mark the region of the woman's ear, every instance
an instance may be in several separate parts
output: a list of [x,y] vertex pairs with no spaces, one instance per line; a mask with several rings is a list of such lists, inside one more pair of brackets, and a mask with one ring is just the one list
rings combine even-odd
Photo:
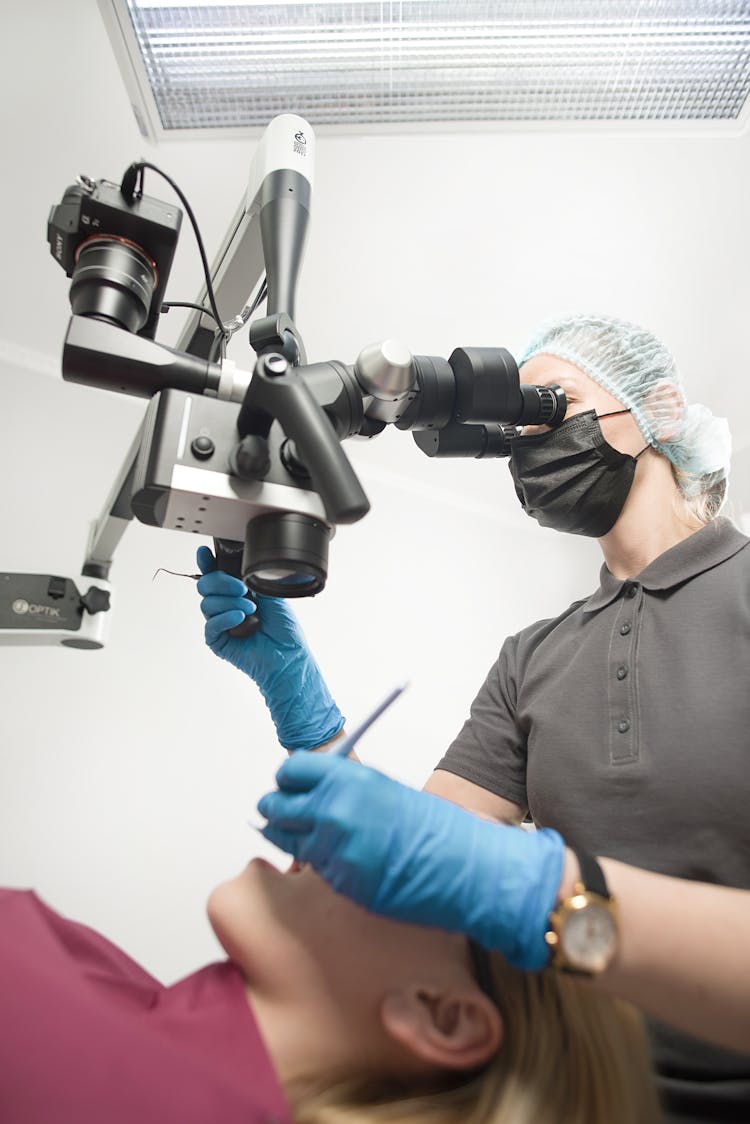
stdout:
[[497,1007],[472,984],[458,985],[450,989],[415,985],[387,993],[381,1004],[381,1023],[386,1033],[420,1059],[433,1065],[456,1070],[468,1070],[484,1064],[497,1052],[503,1038],[503,1023]]
[[664,380],[653,388],[646,396],[643,401],[643,410],[647,415],[655,420],[653,427],[655,437],[661,442],[669,442],[678,437],[685,412],[685,400],[683,392],[677,384],[668,380]]

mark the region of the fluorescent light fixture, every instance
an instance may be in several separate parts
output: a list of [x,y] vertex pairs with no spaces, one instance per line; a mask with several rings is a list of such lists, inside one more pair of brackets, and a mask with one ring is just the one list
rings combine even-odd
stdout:
[[745,0],[504,0],[492,3],[472,0],[349,0],[337,4],[328,0],[202,3],[173,0],[100,0],[144,134],[155,136],[178,135],[186,130],[257,129],[281,112],[298,112],[314,126],[547,121],[709,121],[737,119],[750,89],[750,4]]

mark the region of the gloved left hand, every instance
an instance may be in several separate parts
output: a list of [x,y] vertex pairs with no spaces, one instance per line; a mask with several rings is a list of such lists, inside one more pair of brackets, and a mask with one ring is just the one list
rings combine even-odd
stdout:
[[529,833],[520,828],[489,822],[432,794],[411,789],[360,763],[324,753],[292,756],[277,773],[278,790],[263,797],[257,807],[268,822],[262,833],[267,839],[314,869],[336,890],[375,913],[403,921],[465,933],[488,948],[501,951],[512,964],[527,969],[539,969],[547,963],[550,954],[544,940],[548,915],[554,906],[561,878],[565,846],[558,833],[548,828]]
[[260,627],[254,635],[240,638],[232,637],[229,630],[242,623],[247,615],[255,611],[256,605],[245,597],[248,589],[242,581],[216,568],[216,560],[208,546],[200,546],[197,553],[197,562],[202,575],[196,587],[202,598],[201,611],[206,619],[205,640],[213,652],[249,676],[259,687],[269,709],[281,744],[290,751],[314,748],[328,742],[342,729],[345,720],[330,693],[320,670],[308,646],[297,618],[288,603],[282,599],[254,595],[260,616]]

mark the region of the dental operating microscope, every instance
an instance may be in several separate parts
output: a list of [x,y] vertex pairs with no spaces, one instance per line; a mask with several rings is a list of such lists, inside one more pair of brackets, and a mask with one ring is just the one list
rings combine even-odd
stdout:
[[[567,404],[560,387],[521,386],[515,358],[503,347],[459,347],[447,358],[414,354],[393,339],[365,347],[351,365],[334,359],[309,363],[295,320],[295,298],[311,207],[315,138],[311,126],[299,116],[286,113],[273,119],[260,140],[251,165],[247,190],[210,269],[188,202],[170,179],[193,223],[204,263],[205,282],[174,349],[155,340],[183,215],[181,208],[143,193],[144,172],[164,173],[144,161],[130,165],[119,183],[80,176],[50,211],[47,236],[52,255],[70,279],[71,318],[62,348],[63,380],[150,399],[145,416],[99,517],[92,523],[81,572],[76,578],[0,571],[0,643],[57,644],[86,650],[103,647],[111,611],[110,571],[115,550],[132,517],[148,525],[213,538],[218,565],[241,577],[253,592],[281,597],[313,596],[327,584],[329,546],[337,525],[357,522],[367,514],[370,504],[343,447],[348,438],[373,439],[389,425],[411,432],[416,445],[429,457],[506,457],[521,425],[559,425]],[[228,339],[246,325],[254,358],[246,371],[225,355]],[[250,633],[259,623],[255,614],[238,628]],[[222,320],[218,309],[233,311],[232,320]],[[253,315],[265,300],[264,314]]]

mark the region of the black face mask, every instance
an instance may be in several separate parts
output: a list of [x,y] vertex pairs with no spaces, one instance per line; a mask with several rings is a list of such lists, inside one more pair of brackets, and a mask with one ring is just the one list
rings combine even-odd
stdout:
[[[526,512],[542,525],[564,532],[598,538],[610,531],[621,514],[632,485],[637,459],[649,448],[647,444],[636,457],[617,451],[604,438],[596,412],[591,410],[574,416],[555,429],[543,434],[517,437],[513,440],[509,465],[518,497]],[[621,410],[599,416],[604,417],[630,412]]]

